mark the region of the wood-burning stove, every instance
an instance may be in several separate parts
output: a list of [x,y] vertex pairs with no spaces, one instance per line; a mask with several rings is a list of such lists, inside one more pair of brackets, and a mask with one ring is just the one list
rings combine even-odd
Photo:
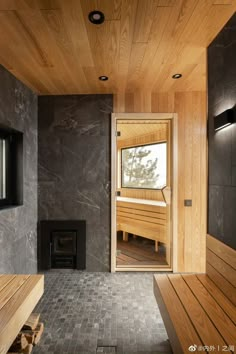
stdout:
[[51,264],[52,268],[76,268],[76,264],[77,248],[76,246],[77,242],[77,232],[70,230],[62,230],[64,231],[58,230],[60,231],[52,231],[51,234]]
[[39,259],[39,270],[47,270],[51,268],[62,268],[85,269],[86,249],[86,224],[84,220],[44,220],[39,223],[38,241]]

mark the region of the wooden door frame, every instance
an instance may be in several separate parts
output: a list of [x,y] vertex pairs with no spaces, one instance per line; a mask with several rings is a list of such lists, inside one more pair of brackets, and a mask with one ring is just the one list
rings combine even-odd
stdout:
[[116,267],[116,248],[117,244],[116,223],[116,190],[117,186],[116,182],[117,176],[117,147],[116,130],[117,120],[126,119],[133,120],[172,120],[172,192],[172,265],[172,269],[174,273],[177,269],[178,244],[177,233],[178,209],[177,205],[178,201],[177,189],[178,183],[178,130],[177,113],[112,113],[111,121],[111,272],[122,271],[153,271],[168,270],[168,268],[163,269],[154,267],[144,268],[137,268],[133,267],[119,268]]

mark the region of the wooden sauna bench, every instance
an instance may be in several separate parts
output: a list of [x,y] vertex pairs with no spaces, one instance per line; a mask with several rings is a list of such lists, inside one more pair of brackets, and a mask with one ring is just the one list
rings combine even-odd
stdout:
[[150,239],[155,241],[155,251],[158,252],[158,242],[167,243],[167,212],[166,203],[161,201],[149,200],[132,198],[124,197],[117,197],[117,231],[123,231],[123,240],[128,242],[128,233]]
[[5,354],[8,350],[16,337],[27,320],[44,292],[44,275],[5,275],[0,274],[0,354]]
[[206,269],[206,274],[176,274],[154,275],[154,293],[165,325],[172,349],[174,354],[183,354],[191,352],[188,348],[196,344],[195,353],[207,351],[200,350],[204,346],[212,347],[207,352],[218,353],[228,352],[232,353],[236,353],[236,251],[209,235],[207,236]]

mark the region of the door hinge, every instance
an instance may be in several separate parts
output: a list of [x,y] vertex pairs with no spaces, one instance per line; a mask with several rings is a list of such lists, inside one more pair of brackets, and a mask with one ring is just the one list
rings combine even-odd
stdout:
[[115,134],[115,136],[118,136],[116,137],[121,136],[121,132],[120,131],[116,131]]
[[120,196],[121,194],[121,192],[120,191],[116,191],[115,194],[115,196]]

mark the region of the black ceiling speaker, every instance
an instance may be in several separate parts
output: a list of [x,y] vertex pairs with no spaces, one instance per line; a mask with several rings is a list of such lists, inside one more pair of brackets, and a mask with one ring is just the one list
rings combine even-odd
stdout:
[[215,131],[219,130],[234,123],[234,113],[233,109],[229,109],[214,117],[214,127]]

